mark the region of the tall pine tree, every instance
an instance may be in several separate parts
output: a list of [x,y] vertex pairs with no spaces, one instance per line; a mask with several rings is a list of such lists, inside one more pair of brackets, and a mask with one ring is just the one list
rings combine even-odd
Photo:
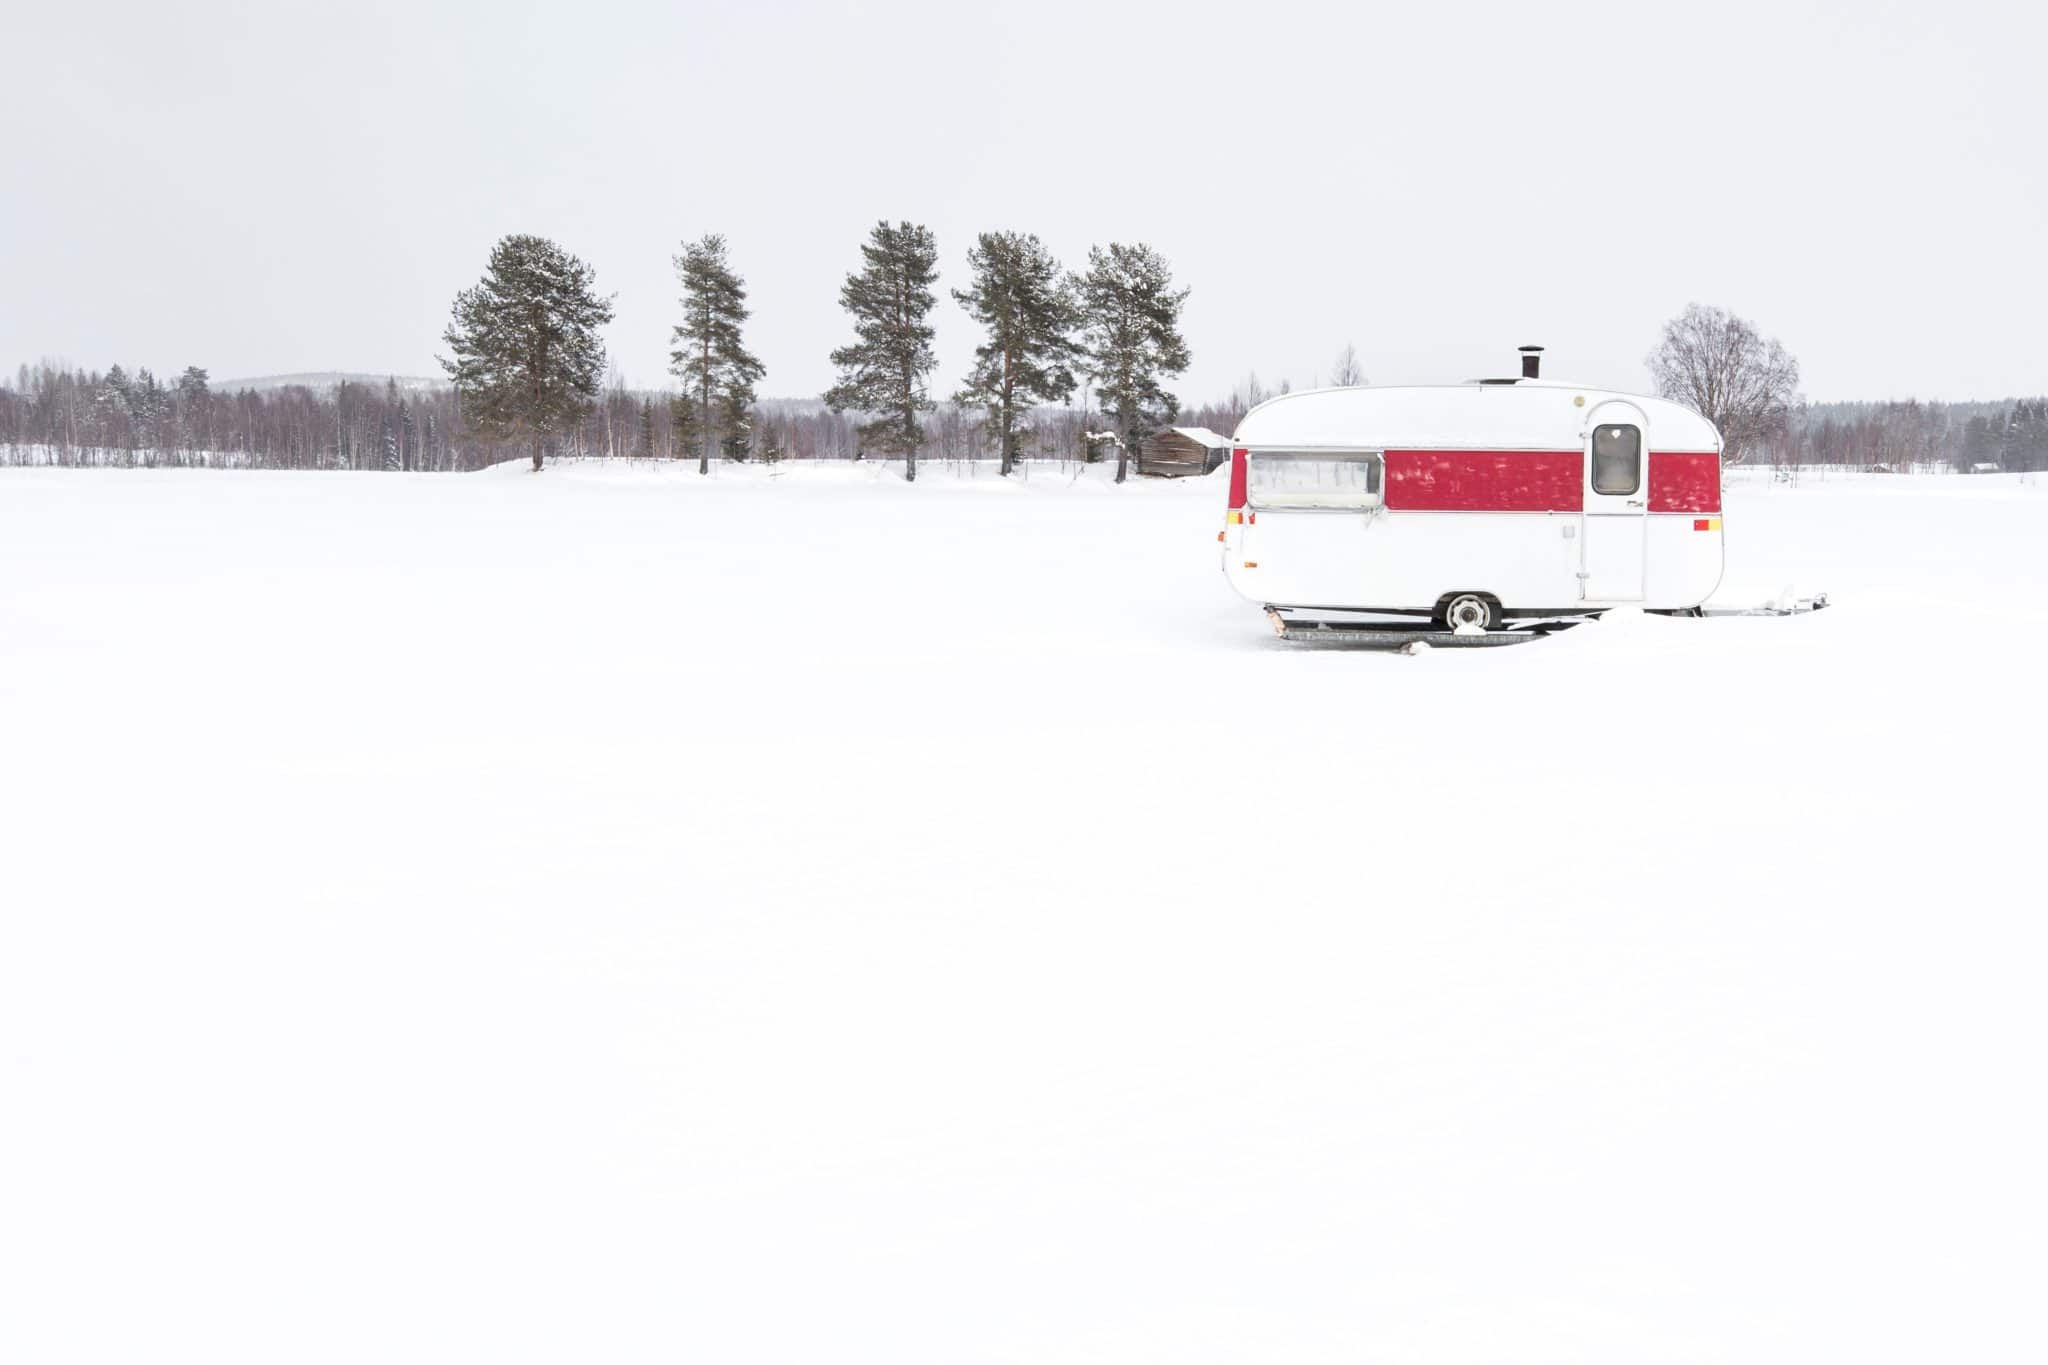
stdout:
[[1116,482],[1125,481],[1130,451],[1137,448],[1146,427],[1171,422],[1178,412],[1178,399],[1164,388],[1162,380],[1182,373],[1190,363],[1190,352],[1179,331],[1179,314],[1189,290],[1174,290],[1167,261],[1149,246],[1112,243],[1107,251],[1091,247],[1088,272],[1078,281],[1090,365],[1105,411],[1113,414],[1120,442]]
[[1020,454],[1019,416],[1034,402],[1064,402],[1077,384],[1071,367],[1079,355],[1072,335],[1080,317],[1071,286],[1058,263],[1034,234],[982,233],[968,255],[973,282],[967,290],[954,290],[954,297],[985,330],[987,340],[976,349],[976,363],[954,401],[985,406],[1000,452],[1000,474],[1010,475]]
[[710,454],[722,428],[730,436],[734,409],[743,412],[753,399],[754,386],[765,372],[760,362],[743,347],[740,325],[749,317],[744,284],[727,262],[725,238],[715,233],[686,245],[683,254],[673,258],[682,286],[683,323],[673,330],[672,368],[694,400],[697,416],[694,433],[700,443],[699,474],[708,473]]
[[905,222],[893,226],[879,221],[862,248],[864,268],[848,276],[840,294],[842,305],[852,317],[857,340],[831,353],[840,378],[823,396],[834,412],[852,410],[875,416],[859,428],[863,443],[905,456],[907,482],[916,479],[916,451],[923,437],[917,414],[934,406],[926,390],[926,378],[936,364],[929,313],[935,301],[937,249],[930,229]]
[[611,300],[595,295],[593,269],[548,239],[514,234],[497,242],[482,281],[458,294],[444,339],[454,356],[440,360],[460,398],[463,420],[494,438],[530,443],[535,472],[541,469],[547,441],[579,420],[598,392],[605,367],[605,351],[596,330],[613,318]]

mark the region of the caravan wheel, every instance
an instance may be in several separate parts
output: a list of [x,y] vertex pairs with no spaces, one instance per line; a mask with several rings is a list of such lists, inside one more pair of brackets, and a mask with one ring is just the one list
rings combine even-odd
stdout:
[[1501,610],[1489,597],[1476,593],[1461,593],[1448,598],[1440,609],[1439,618],[1443,625],[1453,630],[1466,629],[1493,630],[1501,625]]

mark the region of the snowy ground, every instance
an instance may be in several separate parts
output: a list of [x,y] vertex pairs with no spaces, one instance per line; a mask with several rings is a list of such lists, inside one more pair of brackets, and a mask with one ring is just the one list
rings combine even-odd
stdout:
[[2010,478],[1853,478],[1731,490],[1729,596],[1825,586],[1840,605],[1808,619],[1606,622],[1528,648],[1417,657],[1290,650],[1216,570],[1220,486],[891,479],[855,469],[721,475],[566,468],[450,477],[0,470],[0,1360],[841,1363],[2022,1360],[2048,1353],[2037,1297],[2048,1276],[2040,693],[2048,624],[2048,490]]

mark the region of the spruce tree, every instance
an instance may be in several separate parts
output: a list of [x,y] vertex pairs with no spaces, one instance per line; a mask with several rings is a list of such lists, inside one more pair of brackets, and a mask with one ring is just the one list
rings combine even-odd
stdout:
[[643,399],[640,412],[639,433],[639,453],[644,457],[651,459],[655,453],[655,434],[654,407],[651,399]]
[[210,392],[208,370],[197,366],[186,366],[177,383],[178,411],[182,443],[189,449],[195,447],[195,440],[202,440],[211,445]]
[[982,233],[968,255],[973,284],[966,290],[953,290],[954,297],[986,331],[987,340],[975,350],[976,363],[954,401],[985,406],[998,443],[1001,475],[1009,476],[1020,454],[1019,416],[1034,402],[1064,402],[1077,384],[1071,366],[1079,355],[1072,334],[1080,319],[1072,288],[1058,263],[1034,234]]
[[752,454],[764,463],[772,465],[781,461],[785,453],[776,424],[771,419],[758,420],[753,440],[754,447]]
[[752,413],[748,400],[736,394],[728,394],[722,402],[720,421],[720,446],[722,457],[732,462],[744,462],[750,455],[752,448]]
[[671,448],[678,457],[698,444],[700,426],[698,410],[687,393],[671,393],[669,400],[671,423]]
[[1994,458],[1998,440],[1996,428],[1992,419],[1980,415],[1969,418],[1965,426],[1965,434],[1959,464],[1966,470],[1976,463],[1989,461]]
[[740,325],[749,317],[744,284],[727,262],[725,238],[715,233],[686,245],[683,254],[672,258],[683,286],[683,323],[673,330],[672,370],[694,396],[697,413],[696,434],[700,453],[699,473],[707,474],[711,450],[721,427],[730,432],[730,414],[745,410],[764,371],[760,362],[743,347]]
[[932,344],[935,332],[927,318],[934,303],[937,251],[930,229],[905,222],[893,226],[878,221],[862,249],[864,268],[848,276],[841,290],[841,305],[852,315],[857,341],[831,353],[840,378],[823,396],[834,412],[853,410],[876,417],[858,428],[862,447],[903,454],[906,461],[906,481],[915,481],[917,449],[923,437],[917,414],[934,406],[926,391],[926,377],[936,365]]
[[454,357],[440,359],[458,394],[464,421],[496,439],[529,442],[535,471],[540,471],[548,440],[571,427],[586,412],[598,391],[605,368],[605,350],[596,330],[613,318],[611,299],[595,295],[593,269],[552,242],[536,236],[511,235],[495,244],[483,280],[458,294],[444,339]]
[[1174,290],[1167,261],[1149,246],[1112,243],[1107,251],[1091,247],[1089,271],[1078,281],[1090,366],[1105,411],[1113,414],[1120,441],[1116,482],[1125,481],[1130,451],[1137,448],[1146,427],[1168,423],[1178,414],[1178,399],[1163,387],[1162,380],[1182,373],[1190,362],[1190,352],[1179,331],[1179,314],[1189,290]]

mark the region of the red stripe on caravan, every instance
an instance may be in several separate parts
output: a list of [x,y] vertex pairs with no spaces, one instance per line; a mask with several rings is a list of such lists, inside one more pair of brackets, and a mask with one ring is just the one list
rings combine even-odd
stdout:
[[1718,513],[1721,509],[1721,497],[1719,457],[1713,452],[1653,452],[1649,456],[1649,511],[1657,512]]
[[1582,451],[1475,451],[1386,449],[1384,505],[1393,510],[1444,511],[1456,510],[1537,512],[1582,510],[1583,460]]

